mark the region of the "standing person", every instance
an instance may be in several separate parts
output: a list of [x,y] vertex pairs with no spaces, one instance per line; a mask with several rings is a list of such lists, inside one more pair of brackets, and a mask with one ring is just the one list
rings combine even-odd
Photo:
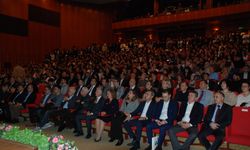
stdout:
[[[188,98],[188,102],[182,102],[180,108],[179,113],[177,117],[177,125],[176,125],[169,130],[169,135],[172,146],[174,150],[187,149],[188,149],[198,135],[198,122],[199,124],[202,120],[203,114],[203,105],[196,101],[198,97],[198,93],[195,91],[189,91]],[[187,131],[189,135],[187,139],[185,141],[183,145],[180,145],[180,143],[178,141],[176,134],[183,131]]]
[[122,129],[123,127],[123,123],[126,118],[126,113],[131,113],[136,110],[136,109],[139,105],[139,102],[136,95],[136,92],[132,90],[131,89],[128,93],[127,97],[124,99],[119,112],[117,113],[111,122],[111,129],[110,134],[111,140],[110,138],[109,142],[113,142],[116,138],[118,141],[116,144],[116,146],[118,146],[122,145],[123,141],[123,133]]
[[[214,96],[215,104],[210,105],[208,108],[208,110],[205,116],[203,125],[199,135],[199,139],[201,143],[206,149],[207,150],[217,150],[220,146],[222,143],[225,136],[225,128],[232,123],[232,110],[231,106],[225,103],[224,102],[225,95],[221,92],[219,91],[217,92],[216,92]],[[211,145],[210,143],[207,139],[207,135],[208,137],[209,135],[213,135],[215,136],[215,140]]]

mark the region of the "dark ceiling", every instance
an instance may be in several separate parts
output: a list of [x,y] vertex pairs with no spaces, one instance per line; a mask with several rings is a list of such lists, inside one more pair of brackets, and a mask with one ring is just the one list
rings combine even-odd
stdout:
[[119,2],[130,1],[128,0],[68,0],[74,2],[78,2],[92,4],[101,4],[114,3]]

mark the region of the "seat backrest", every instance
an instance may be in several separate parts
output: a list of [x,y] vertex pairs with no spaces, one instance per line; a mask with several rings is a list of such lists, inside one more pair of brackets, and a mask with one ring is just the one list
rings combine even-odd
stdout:
[[229,134],[234,135],[250,136],[250,108],[236,107],[234,107],[233,110],[233,117],[231,126],[229,128]]

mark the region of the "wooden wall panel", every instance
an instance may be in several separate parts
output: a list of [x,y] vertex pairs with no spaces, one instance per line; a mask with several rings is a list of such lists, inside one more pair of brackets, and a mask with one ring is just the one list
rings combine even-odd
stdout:
[[112,23],[112,19],[110,15],[102,11],[91,8],[78,7],[70,5],[62,5],[61,8],[61,47],[66,48],[70,48],[74,46],[79,47],[85,47],[89,45],[94,42],[99,43],[110,42],[112,39],[112,28],[111,30]]
[[37,62],[41,62],[44,58],[44,56],[55,49],[60,47],[60,29],[56,27],[51,26],[38,23],[34,22],[29,22],[29,29],[30,33],[28,38],[29,44],[29,54],[28,59],[29,57],[31,61]]
[[[89,45],[94,42],[99,43],[110,42],[112,39],[112,17],[107,13],[103,11],[92,8],[82,7],[66,4],[59,4],[57,0],[0,0],[0,14],[11,16],[25,20],[28,20],[28,29],[28,35],[24,36],[18,36],[11,34],[0,33],[0,61],[1,65],[6,62],[10,62],[13,66],[17,64],[26,64],[32,62],[40,62],[44,60],[44,56],[56,48],[71,48],[72,46],[85,47]],[[60,13],[60,25],[58,27],[32,21],[29,20],[28,13],[28,7],[30,4],[39,7]]]
[[29,0],[0,0],[0,13],[3,14],[10,16],[11,16],[23,19],[28,19],[28,4]]

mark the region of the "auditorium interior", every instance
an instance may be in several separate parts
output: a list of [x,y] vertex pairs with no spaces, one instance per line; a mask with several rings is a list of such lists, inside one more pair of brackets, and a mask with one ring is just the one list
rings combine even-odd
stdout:
[[221,149],[250,150],[250,16],[250,0],[0,0],[0,149],[7,150],[99,150],[103,149],[114,150],[136,150],[140,149],[151,150],[216,150]]

